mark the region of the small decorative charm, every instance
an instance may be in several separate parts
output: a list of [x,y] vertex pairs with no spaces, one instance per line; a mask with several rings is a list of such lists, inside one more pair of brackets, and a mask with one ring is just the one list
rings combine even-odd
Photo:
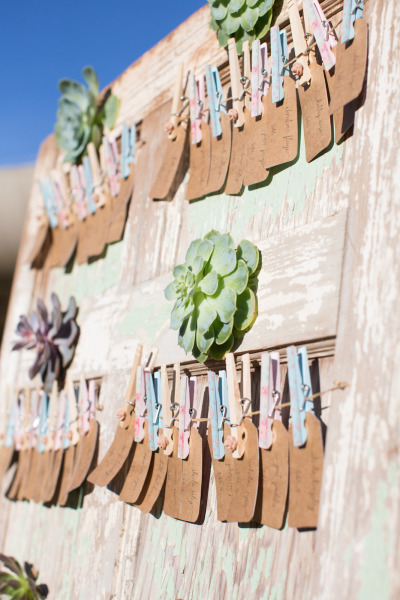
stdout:
[[226,448],[227,448],[233,452],[237,449],[238,443],[236,439],[232,436],[228,436],[225,441],[224,444]]
[[232,108],[228,110],[228,118],[232,121],[234,122],[237,121],[238,117],[238,112],[236,109]]
[[157,443],[158,447],[162,450],[164,450],[167,448],[168,444],[169,443],[167,438],[163,435],[158,438]]
[[293,75],[296,79],[300,79],[302,77],[304,69],[303,70],[303,66],[300,62],[296,62],[292,64],[291,70]]
[[124,421],[127,415],[127,413],[125,409],[123,408],[119,408],[116,414],[118,420],[120,421]]
[[236,249],[231,236],[212,230],[202,239],[194,240],[187,251],[184,264],[178,265],[173,270],[174,279],[164,291],[166,299],[176,301],[171,314],[171,328],[178,330],[178,343],[187,353],[191,352],[199,362],[204,362],[210,354],[214,359],[222,359],[232,348],[236,339],[241,338],[247,330],[251,328],[257,316],[257,304],[255,292],[257,288],[257,278],[259,262],[259,251],[250,241],[242,240]]
[[50,392],[54,380],[59,380],[63,378],[64,372],[72,360],[79,334],[79,329],[75,320],[77,309],[74,297],[70,298],[67,312],[62,312],[60,303],[57,294],[51,294],[52,310],[50,316],[44,302],[38,298],[37,305],[37,311],[33,311],[28,317],[24,315],[20,316],[16,331],[22,340],[15,343],[12,350],[29,349],[36,349],[36,360],[29,370],[29,376],[32,380],[39,372],[47,392]]

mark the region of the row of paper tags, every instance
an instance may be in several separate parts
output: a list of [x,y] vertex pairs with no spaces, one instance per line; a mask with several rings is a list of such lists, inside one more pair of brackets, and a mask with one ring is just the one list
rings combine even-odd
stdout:
[[279,353],[263,353],[261,363],[259,429],[252,423],[250,356],[243,355],[241,393],[239,387],[233,353],[226,356],[226,370],[208,373],[208,416],[199,417],[201,412],[207,411],[206,393],[201,395],[197,387],[197,378],[180,373],[180,365],[175,365],[172,390],[169,384],[166,366],[153,373],[151,367],[140,367],[140,348],[137,353],[124,408],[117,412],[120,422],[111,446],[98,466],[88,477],[89,481],[100,486],[107,486],[117,475],[122,481],[119,485],[120,499],[136,506],[144,512],[151,512],[161,494],[164,514],[184,521],[202,523],[207,502],[209,457],[211,453],[217,499],[217,517],[220,521],[235,522],[255,521],[279,529],[284,525],[289,490],[289,525],[300,528],[317,526],[323,462],[323,446],[320,421],[314,416],[311,379],[306,348],[287,348],[291,422],[288,432],[282,423],[281,385]]
[[70,493],[81,488],[94,461],[99,437],[99,425],[96,419],[98,388],[95,380],[86,381],[83,377],[79,385],[75,387],[70,377],[64,389],[58,394],[57,383],[53,384],[52,393],[48,396],[43,389],[27,389],[16,396],[15,400],[8,408],[8,417],[5,431],[0,438],[0,483],[16,457],[17,464],[6,494],[10,500],[32,500],[36,502],[51,503],[66,506]]

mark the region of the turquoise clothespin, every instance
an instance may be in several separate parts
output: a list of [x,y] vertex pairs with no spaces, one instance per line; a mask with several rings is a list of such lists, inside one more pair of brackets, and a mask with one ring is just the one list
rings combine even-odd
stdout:
[[151,450],[155,452],[158,448],[157,442],[158,438],[159,416],[161,407],[156,406],[156,399],[152,375],[150,371],[145,371],[145,380],[147,403],[146,402],[147,410],[148,425],[149,445]]
[[64,415],[63,434],[62,445],[63,449],[66,449],[70,447],[70,441],[67,436],[66,434],[70,429],[70,420],[69,403],[64,391],[60,392],[64,395],[65,400]]
[[14,401],[14,403],[10,408],[9,416],[6,430],[5,443],[5,447],[10,448],[13,444],[14,435],[15,429],[15,420],[17,409],[16,405],[14,404],[18,401]]
[[306,400],[306,398],[313,395],[310,371],[309,367],[307,350],[306,347],[301,347],[298,351],[299,362],[302,379],[302,387],[304,398],[303,405],[303,409],[306,412],[310,412],[314,415],[314,404],[313,400]]
[[280,31],[277,25],[271,28],[271,62],[272,84],[272,102],[275,103],[282,101],[284,98],[284,76],[288,70],[286,63],[288,59],[288,50],[286,30]]
[[84,174],[86,195],[86,199],[87,209],[89,214],[94,214],[96,211],[96,204],[93,197],[94,191],[94,186],[92,172],[89,157],[84,155],[83,160]]
[[209,409],[212,438],[213,458],[219,460],[223,458],[225,454],[223,439],[223,424],[221,410],[221,401],[218,389],[216,383],[216,374],[209,370],[208,375],[209,401]]
[[225,422],[230,426],[230,414],[228,394],[227,379],[226,370],[219,371],[218,390],[219,395],[221,404],[221,408],[220,427],[222,423],[222,431],[223,429],[223,423]]
[[345,43],[354,39],[355,32],[354,31],[354,24],[356,19],[363,17],[363,0],[344,0],[343,11],[343,19],[342,28],[341,43]]
[[38,433],[38,440],[37,449],[39,453],[43,453],[45,449],[46,445],[42,440],[48,434],[48,399],[47,395],[43,389],[40,393],[41,394],[39,412],[39,417],[40,419]]
[[54,194],[54,190],[50,178],[46,177],[45,179],[39,181],[39,185],[42,196],[43,197],[44,205],[49,221],[51,228],[55,228],[58,226],[57,207],[56,199]]
[[[156,405],[158,412],[158,428],[164,428],[163,418],[162,411],[162,391],[161,376],[161,372],[157,371],[154,375],[155,387]],[[157,434],[158,437],[158,431]]]
[[206,65],[206,76],[207,90],[209,101],[209,107],[211,124],[212,134],[213,138],[222,135],[221,116],[221,111],[226,113],[226,107],[222,104],[223,100],[223,96],[222,87],[218,70],[216,66]]
[[[307,431],[305,425],[305,421],[304,398],[305,398],[303,385],[304,383],[300,367],[300,363],[296,348],[295,346],[289,346],[287,349],[288,373],[290,397],[293,440],[294,446],[299,447],[305,445],[307,438]],[[301,362],[304,366],[304,361]]]
[[125,123],[122,128],[121,141],[121,178],[125,179],[129,177],[130,171],[130,164],[135,162],[136,134],[136,125],[132,125],[130,129]]

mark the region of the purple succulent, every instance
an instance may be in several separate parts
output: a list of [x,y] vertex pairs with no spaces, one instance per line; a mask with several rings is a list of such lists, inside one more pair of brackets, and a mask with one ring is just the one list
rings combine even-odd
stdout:
[[75,321],[77,310],[75,299],[71,296],[67,312],[62,312],[60,303],[57,295],[53,293],[51,297],[52,309],[50,316],[46,307],[42,300],[38,299],[37,304],[37,311],[33,311],[28,317],[21,315],[15,332],[22,339],[14,344],[12,350],[29,349],[36,348],[36,360],[29,370],[29,375],[32,380],[39,372],[46,388],[50,390],[54,380],[59,378],[63,371],[72,361],[79,333],[79,329]]

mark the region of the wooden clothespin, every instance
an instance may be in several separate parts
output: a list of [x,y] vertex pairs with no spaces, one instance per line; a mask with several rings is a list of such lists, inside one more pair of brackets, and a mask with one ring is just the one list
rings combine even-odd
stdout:
[[18,422],[18,399],[16,398],[10,403],[10,398],[9,389],[7,385],[5,395],[8,409],[7,407],[6,415],[8,412],[8,419],[7,419],[4,437],[4,446],[7,448],[11,448],[14,444],[14,440],[17,422]]
[[153,432],[152,425],[153,410],[155,401],[155,395],[154,388],[151,376],[155,365],[158,354],[158,349],[154,347],[151,350],[145,367],[137,366],[136,385],[135,420],[135,442],[141,442],[144,437],[144,426],[147,416],[149,423],[148,431],[149,435]]
[[295,346],[291,346],[287,348],[288,366],[288,373],[290,396],[293,437],[293,442],[295,447],[303,446],[307,440],[307,431],[305,425],[305,420],[306,412],[313,412],[313,402],[309,402],[304,399],[312,395],[312,391],[310,375],[308,363],[307,351],[305,347],[300,348],[298,353]]
[[244,123],[244,90],[241,81],[241,77],[238,57],[235,39],[231,38],[228,42],[228,50],[231,84],[231,89],[233,101],[232,102],[233,107],[232,112],[228,111],[228,113],[234,122],[235,127],[241,127]]
[[292,66],[292,74],[296,77],[298,85],[303,86],[307,85],[311,79],[311,73],[308,64],[307,47],[307,43],[298,7],[297,0],[287,0],[287,7],[289,15],[291,29],[292,33],[295,52],[298,57],[296,61]]
[[356,20],[363,17],[363,0],[344,0],[343,9],[343,18],[341,40],[342,44],[346,43],[354,39],[355,33],[354,28],[354,24]]
[[77,165],[72,165],[70,172],[70,179],[71,183],[72,195],[74,199],[74,204],[76,213],[78,220],[82,221],[86,218],[87,214],[87,210],[85,198],[85,189],[81,180],[81,174]]
[[212,134],[213,137],[218,137],[222,135],[221,116],[221,111],[226,113],[226,109],[223,103],[223,92],[218,70],[216,66],[206,65],[205,69],[210,118]]
[[267,43],[260,44],[260,40],[254,40],[252,44],[251,59],[252,59],[251,84],[252,91],[251,94],[251,116],[256,117],[261,115],[263,110],[262,97],[267,94],[269,87],[269,77],[267,61]]
[[45,450],[48,437],[49,419],[49,400],[46,392],[42,389],[40,392],[40,404],[39,411],[40,421],[38,431],[38,439],[37,448],[39,453],[42,454]]
[[118,172],[119,162],[118,153],[115,140],[110,139],[105,135],[103,137],[102,143],[105,159],[106,169],[111,196],[117,196],[120,190],[119,174]]
[[136,126],[135,124],[130,127],[128,125],[124,124],[122,128],[121,141],[120,171],[120,176],[124,179],[128,178],[130,173],[130,165],[135,162],[136,136]]
[[196,78],[192,72],[188,80],[188,91],[190,112],[191,128],[191,134],[192,144],[197,144],[201,142],[202,138],[201,123],[204,118],[205,94],[205,85],[204,74]]
[[56,228],[58,225],[58,220],[57,213],[58,209],[54,193],[54,189],[50,178],[47,177],[42,180],[39,180],[39,186],[43,199],[45,211],[51,228]]
[[236,370],[234,356],[232,353],[228,353],[225,358],[226,362],[227,383],[229,407],[231,426],[231,435],[236,441],[237,445],[236,449],[232,452],[232,456],[237,459],[242,457],[244,453],[244,445],[242,421],[243,421],[243,413],[240,393]]
[[90,406],[89,391],[87,382],[83,374],[82,374],[80,379],[78,400],[80,420],[80,430],[82,435],[86,434],[89,429],[89,414]]
[[[326,70],[328,71],[336,64],[336,58],[332,50],[332,44],[336,45],[336,40],[332,41],[330,35],[326,33],[329,28],[329,24],[327,22],[319,5],[318,0],[304,0],[303,5],[305,12],[306,13],[310,23],[311,29],[316,41]],[[327,30],[326,24],[328,24],[328,28]]]
[[96,204],[94,198],[94,186],[92,170],[90,160],[88,156],[83,156],[83,173],[84,181],[86,196],[87,212],[92,215],[96,212]]
[[276,410],[276,406],[280,402],[281,394],[280,369],[280,359],[279,352],[273,352],[269,353],[263,353],[261,357],[260,403],[259,440],[259,448],[269,449],[274,441],[272,427],[274,419],[281,421],[281,414],[280,410]]
[[216,374],[212,371],[208,371],[209,408],[210,422],[210,426],[212,438],[212,448],[213,458],[220,461],[225,455],[225,449],[223,441],[224,433],[223,425],[226,414],[226,409],[224,415],[221,409],[225,407],[222,403],[222,399],[217,384],[217,379]]
[[185,86],[183,82],[184,70],[184,63],[179,63],[177,76],[175,82],[172,102],[171,115],[169,121],[165,124],[164,128],[167,133],[170,140],[175,140],[177,136],[177,128],[182,119],[182,125],[186,130],[186,123],[183,121],[187,116],[189,108],[189,101],[184,96],[184,90]]
[[154,452],[158,450],[158,433],[160,425],[160,416],[162,405],[157,398],[161,398],[160,383],[161,385],[160,377],[160,373],[156,373],[153,380],[151,369],[145,369],[145,380],[147,404],[148,433],[150,450]]
[[54,442],[57,429],[58,405],[59,397],[58,393],[57,382],[53,381],[52,389],[49,400],[49,410],[48,432],[47,439],[45,443],[45,450],[48,451],[52,450],[54,446]]
[[194,377],[189,378],[186,374],[181,378],[180,393],[179,431],[178,457],[184,459],[189,455],[189,440],[191,427],[197,428],[197,423],[193,423],[192,419],[197,417],[197,379]]
[[136,347],[134,359],[130,374],[128,385],[125,397],[125,402],[123,408],[117,413],[120,420],[119,426],[124,429],[127,429],[130,423],[132,415],[134,416],[134,406],[137,398],[136,393],[137,372],[141,362],[143,347],[141,343],[138,343]]
[[74,384],[71,376],[68,373],[66,384],[66,391],[68,408],[69,422],[69,428],[67,431],[67,436],[69,439],[71,445],[76,446],[80,438],[79,429],[79,415],[77,397]]
[[58,405],[56,426],[56,430],[54,434],[54,438],[53,449],[55,452],[63,448],[63,441],[64,425],[66,402],[66,396],[64,390],[62,390],[58,396]]
[[94,192],[94,199],[98,207],[102,207],[105,205],[107,198],[104,187],[104,178],[105,172],[103,172],[101,168],[97,151],[95,145],[91,141],[87,147],[88,155],[90,163],[93,180]]
[[285,66],[288,58],[288,51],[286,30],[280,32],[278,24],[270,29],[271,47],[271,63],[272,85],[272,102],[274,103],[281,102],[284,98],[284,75],[287,70]]
[[167,369],[166,365],[161,365],[161,389],[162,401],[163,435],[166,439],[166,446],[163,453],[170,456],[173,450],[172,429],[171,422],[173,425],[174,414],[175,416],[173,398],[171,399],[171,392],[169,387]]

